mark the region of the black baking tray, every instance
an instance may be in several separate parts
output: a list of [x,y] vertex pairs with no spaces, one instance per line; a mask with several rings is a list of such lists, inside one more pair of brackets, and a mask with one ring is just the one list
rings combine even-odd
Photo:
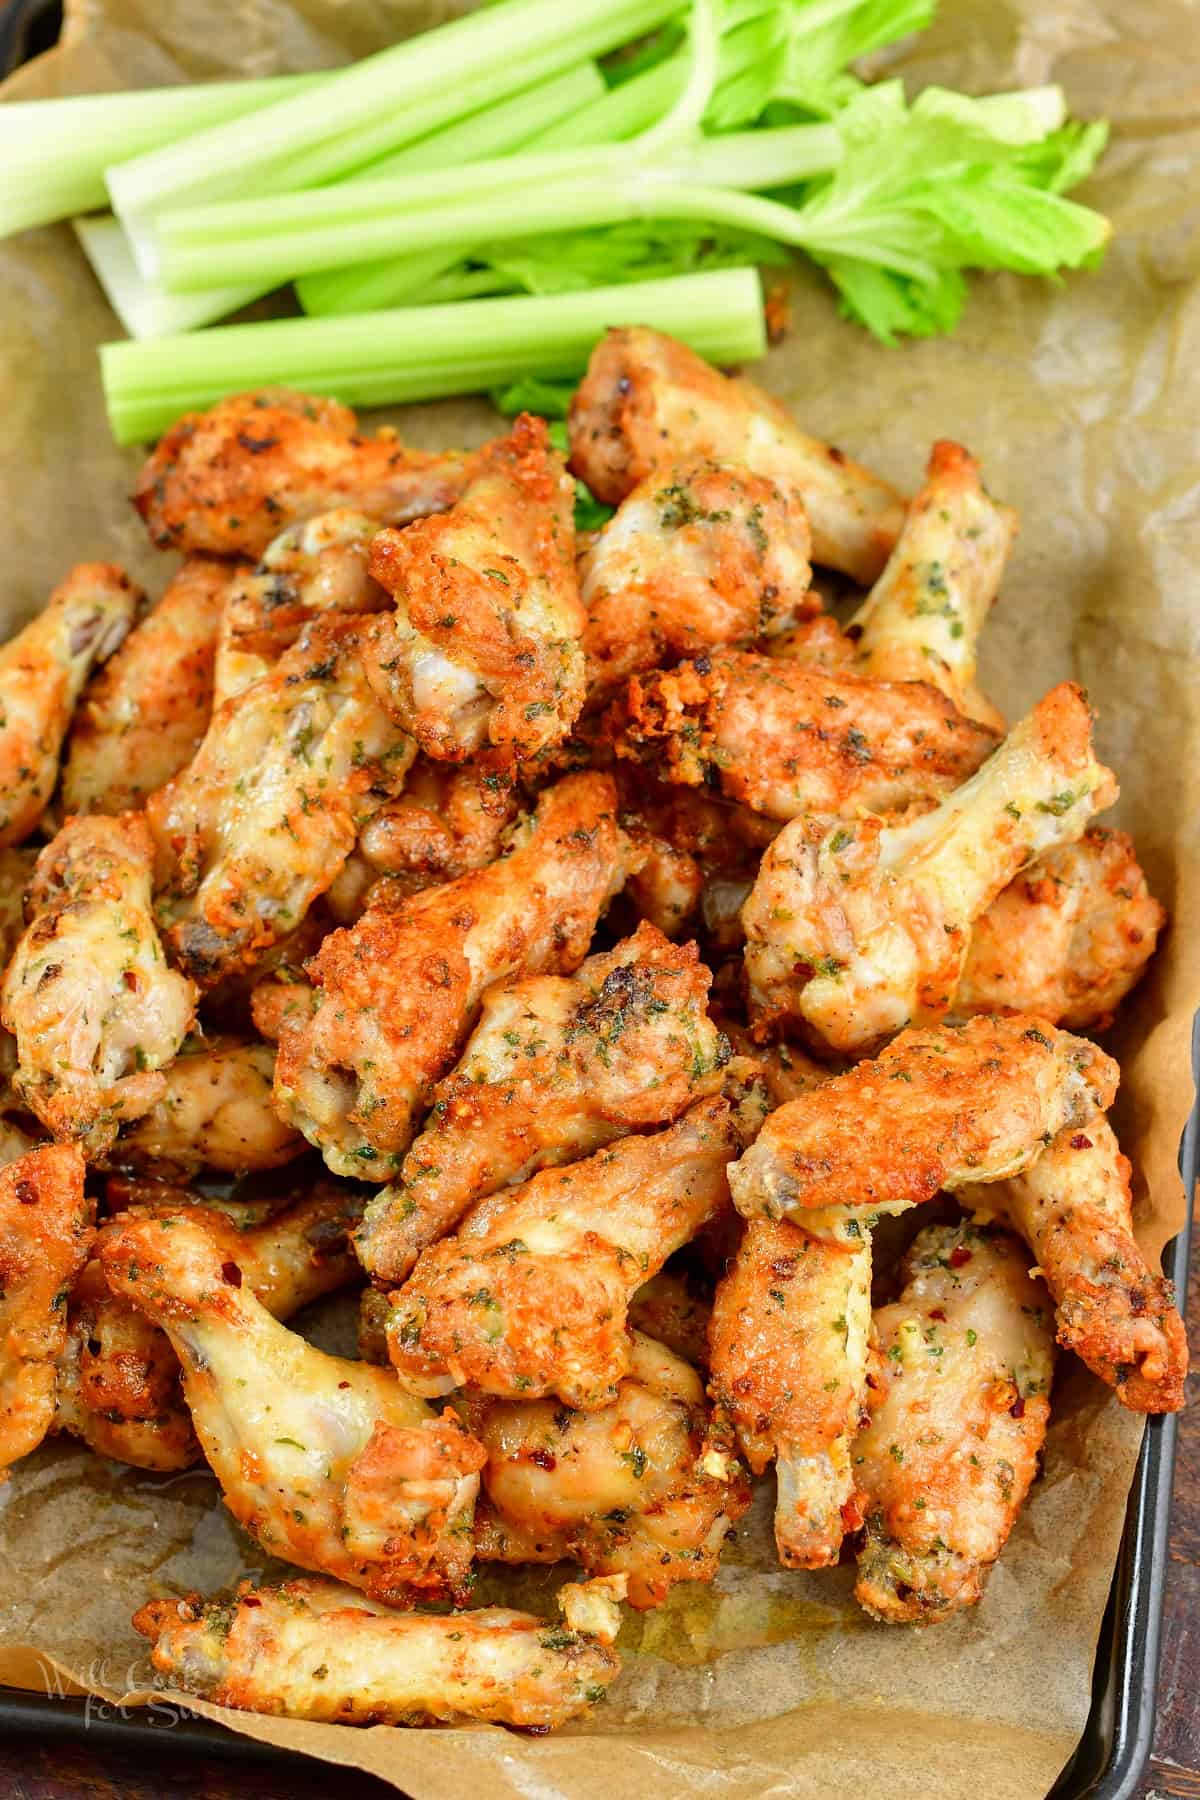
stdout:
[[[1150,1752],[1154,1728],[1169,1524],[1178,1424],[1173,1415],[1149,1419],[1130,1495],[1117,1567],[1099,1638],[1090,1711],[1078,1747],[1047,1800],[1132,1800]],[[287,1767],[303,1760],[292,1753],[245,1738],[201,1718],[180,1718],[167,1725],[85,1701],[0,1688],[0,1735],[69,1739],[131,1754],[141,1750],[221,1757]],[[0,77],[56,41],[61,23],[62,0],[0,0]],[[1194,1194],[1200,1174],[1200,1098],[1180,1145],[1180,1168],[1187,1195]],[[1163,1267],[1186,1299],[1191,1230],[1189,1223],[1164,1251]],[[1193,1027],[1192,1071],[1200,1088],[1200,1014]]]

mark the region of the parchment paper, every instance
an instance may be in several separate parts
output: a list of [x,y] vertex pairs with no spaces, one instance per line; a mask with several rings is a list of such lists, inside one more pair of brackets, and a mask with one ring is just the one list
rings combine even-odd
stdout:
[[[1013,717],[1065,675],[1085,681],[1100,715],[1099,748],[1123,781],[1119,812],[1174,923],[1117,1036],[1125,1073],[1117,1121],[1138,1173],[1138,1232],[1155,1252],[1180,1225],[1184,1206],[1175,1157],[1191,1098],[1188,1031],[1200,994],[1200,816],[1195,805],[1200,669],[1200,13],[1186,0],[944,0],[939,25],[897,62],[916,84],[939,79],[977,92],[1058,79],[1080,115],[1108,114],[1116,134],[1091,196],[1113,217],[1118,236],[1103,271],[1060,286],[1002,277],[980,280],[955,338],[888,352],[839,319],[817,276],[796,278],[793,332],[758,373],[804,422],[911,489],[935,436],[960,438],[982,457],[991,489],[1021,509],[1022,536],[985,644],[983,683]],[[1044,1470],[979,1609],[926,1632],[871,1625],[852,1604],[850,1568],[806,1577],[774,1567],[765,1490],[712,1588],[677,1587],[668,1606],[626,1625],[627,1670],[592,1722],[537,1742],[487,1728],[433,1732],[363,1731],[253,1718],[195,1705],[245,1733],[383,1776],[420,1800],[456,1800],[464,1792],[585,1800],[762,1794],[1041,1797],[1071,1752],[1087,1714],[1094,1645],[1112,1573],[1141,1426],[1077,1365],[1063,1359]],[[147,1593],[219,1588],[262,1559],[231,1524],[206,1473],[160,1478],[120,1469],[67,1444],[52,1444],[18,1467],[0,1497],[0,1680],[109,1697],[145,1690],[150,1665],[127,1620]],[[103,417],[94,346],[118,330],[64,228],[0,244],[0,621],[8,628],[36,608],[72,559],[114,556],[158,590],[167,578],[125,500],[139,458],[111,447]],[[63,46],[9,84],[13,96],[332,64],[456,9],[393,0],[77,0]],[[496,427],[486,404],[458,403],[399,414],[406,433],[424,445],[480,440]],[[556,1574],[487,1578],[494,1590],[548,1608]],[[160,1696],[151,1715],[167,1728],[176,1714]]]

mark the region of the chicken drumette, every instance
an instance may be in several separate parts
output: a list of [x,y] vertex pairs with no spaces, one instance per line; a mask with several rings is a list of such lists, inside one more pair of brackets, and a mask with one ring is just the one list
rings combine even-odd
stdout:
[[187,1178],[203,1168],[234,1175],[281,1166],[305,1150],[304,1140],[281,1119],[273,1106],[274,1049],[270,1044],[222,1037],[191,1039],[165,1072],[165,1087],[151,1108],[120,1135],[108,1155],[109,1163],[170,1178]]

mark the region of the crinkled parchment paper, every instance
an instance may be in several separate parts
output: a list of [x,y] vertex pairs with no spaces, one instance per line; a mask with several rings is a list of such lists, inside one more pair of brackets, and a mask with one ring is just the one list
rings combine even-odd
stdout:
[[[1080,114],[1111,117],[1115,142],[1091,191],[1118,231],[1104,270],[1058,287],[1004,277],[980,280],[955,338],[888,352],[839,319],[818,278],[797,277],[792,334],[758,373],[804,422],[911,489],[935,436],[960,438],[982,457],[992,490],[1021,508],[1022,534],[983,653],[985,685],[1014,717],[1058,678],[1082,679],[1099,711],[1099,747],[1123,781],[1120,812],[1174,921],[1152,973],[1119,1027],[1124,1076],[1118,1123],[1138,1172],[1140,1234],[1154,1251],[1179,1227],[1184,1206],[1175,1157],[1191,1098],[1188,1034],[1200,993],[1200,818],[1194,800],[1200,665],[1200,15],[1187,0],[943,0],[943,20],[901,64],[916,83],[939,79],[978,92],[1057,79]],[[1045,1468],[979,1609],[925,1633],[870,1625],[852,1605],[850,1569],[810,1576],[779,1571],[770,1555],[767,1494],[710,1589],[678,1587],[666,1608],[629,1620],[627,1672],[591,1723],[536,1742],[488,1728],[432,1732],[360,1731],[210,1712],[248,1734],[380,1775],[422,1800],[465,1793],[614,1800],[651,1790],[658,1796],[845,1795],[1039,1797],[1071,1753],[1087,1714],[1092,1656],[1113,1567],[1141,1426],[1069,1360],[1060,1375]],[[16,1469],[0,1499],[0,1680],[37,1687],[74,1681],[111,1697],[146,1684],[150,1665],[127,1620],[147,1593],[219,1587],[262,1561],[229,1522],[205,1473],[156,1479],[55,1443]],[[66,230],[59,228],[0,244],[0,619],[16,622],[33,610],[73,558],[116,557],[157,591],[167,578],[126,501],[138,457],[112,448],[104,423],[94,346],[117,330]],[[10,84],[15,96],[332,64],[453,10],[399,0],[77,0],[64,46]],[[403,427],[420,444],[478,441],[496,427],[486,405],[471,403],[410,410]],[[510,1576],[505,1592],[548,1605],[553,1575]]]

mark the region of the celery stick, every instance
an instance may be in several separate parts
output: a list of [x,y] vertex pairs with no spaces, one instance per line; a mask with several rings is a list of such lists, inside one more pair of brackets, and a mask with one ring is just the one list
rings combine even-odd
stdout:
[[366,405],[423,399],[489,388],[532,372],[558,378],[580,372],[595,341],[612,324],[635,320],[676,336],[715,360],[740,362],[763,355],[765,348],[761,282],[755,269],[736,269],[556,296],[491,299],[328,319],[294,319],[229,326],[177,338],[107,344],[101,348],[102,379],[114,435],[123,443],[140,441],[165,428],[183,412],[244,388],[284,384]]
[[160,337],[193,330],[240,309],[268,291],[260,284],[211,290],[192,294],[170,294],[142,279],[123,228],[111,214],[74,219],[73,229],[113,309],[132,338]]

